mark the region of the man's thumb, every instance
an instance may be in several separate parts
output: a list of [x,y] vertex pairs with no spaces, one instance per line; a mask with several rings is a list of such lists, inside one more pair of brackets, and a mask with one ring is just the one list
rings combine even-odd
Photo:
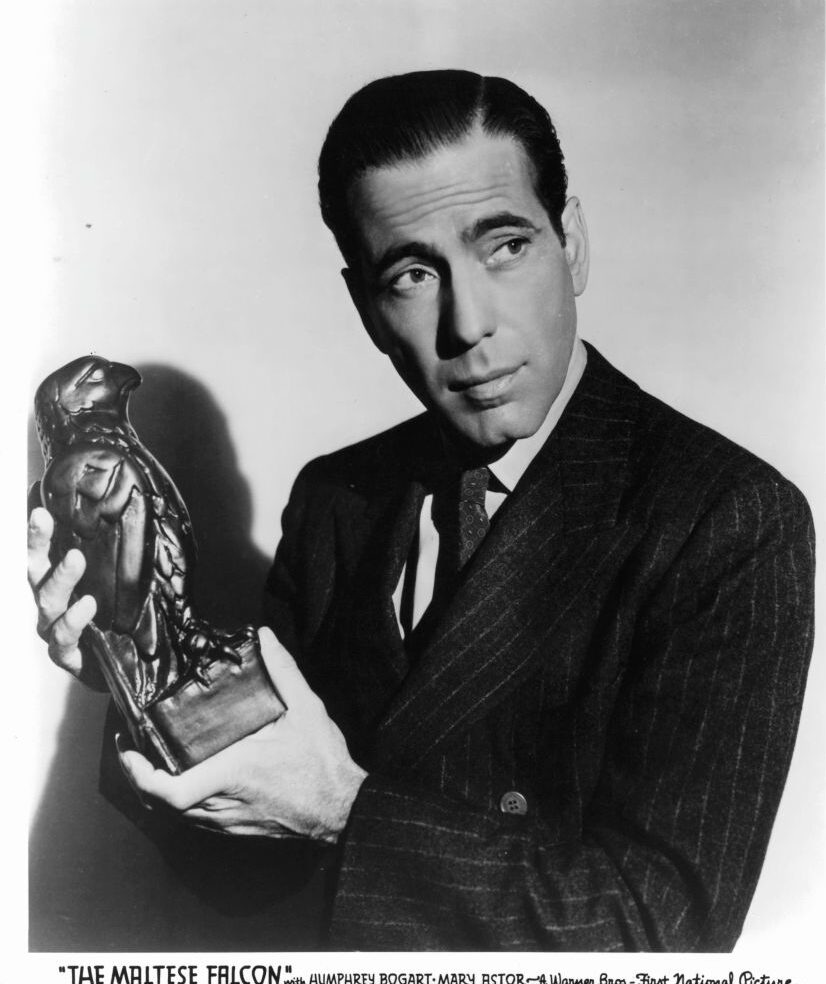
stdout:
[[272,631],[265,626],[258,631],[262,658],[276,691],[288,708],[298,708],[314,696],[291,654],[276,638]]

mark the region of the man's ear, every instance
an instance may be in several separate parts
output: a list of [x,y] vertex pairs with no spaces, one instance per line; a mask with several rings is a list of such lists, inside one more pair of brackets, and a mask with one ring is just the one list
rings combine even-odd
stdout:
[[362,277],[352,268],[346,267],[341,270],[341,274],[347,286],[351,299],[368,334],[372,341],[381,352],[386,354],[386,349],[381,342],[372,318]]
[[589,244],[587,228],[581,204],[576,197],[571,197],[567,201],[561,217],[565,241],[564,252],[571,274],[575,296],[579,296],[585,289],[587,283],[589,268]]

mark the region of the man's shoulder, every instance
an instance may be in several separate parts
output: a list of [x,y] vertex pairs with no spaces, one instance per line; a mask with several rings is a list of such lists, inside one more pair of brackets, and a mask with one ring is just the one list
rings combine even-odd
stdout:
[[696,420],[642,389],[589,346],[589,362],[594,390],[633,420],[628,457],[629,488],[643,496],[660,515],[694,512],[694,508],[729,497],[766,502],[772,500],[783,513],[809,514],[806,500],[796,486],[777,469],[754,453],[710,426]]
[[372,492],[400,485],[412,472],[416,462],[433,451],[434,442],[439,440],[437,431],[427,413],[423,413],[376,434],[344,447],[313,459],[301,470],[298,481],[308,486],[331,489],[342,488],[358,492],[368,490]]

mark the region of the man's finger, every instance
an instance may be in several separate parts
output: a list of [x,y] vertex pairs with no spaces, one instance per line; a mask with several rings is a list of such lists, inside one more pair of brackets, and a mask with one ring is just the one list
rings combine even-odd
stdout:
[[83,554],[78,549],[71,549],[55,568],[52,574],[42,585],[38,593],[38,632],[45,638],[51,627],[67,610],[72,593],[83,575],[86,564]]
[[214,756],[178,775],[174,776],[164,770],[154,768],[144,756],[133,750],[119,751],[120,762],[128,780],[140,797],[157,800],[178,811],[188,810],[211,797],[225,792],[232,782],[232,768],[230,760],[220,752]]
[[297,838],[302,837],[276,820],[268,819],[265,823],[245,818],[243,812],[230,808],[218,808],[208,805],[213,801],[207,801],[182,813],[184,819],[205,829],[238,835],[262,835],[274,838]]
[[80,674],[83,668],[83,659],[78,647],[81,634],[96,613],[96,601],[91,595],[85,595],[61,615],[53,624],[48,639],[48,650],[50,658],[59,666],[76,676]]
[[276,690],[288,709],[297,709],[319,701],[306,682],[292,656],[278,640],[269,628],[263,627],[258,630],[262,657],[271,679]]
[[27,536],[28,552],[28,576],[30,585],[34,590],[47,575],[50,568],[49,553],[54,524],[52,516],[45,508],[37,507],[30,513]]

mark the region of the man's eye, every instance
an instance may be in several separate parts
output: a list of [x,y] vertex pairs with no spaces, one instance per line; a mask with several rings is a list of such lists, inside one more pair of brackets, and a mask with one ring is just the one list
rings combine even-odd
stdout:
[[507,264],[510,261],[519,257],[524,254],[530,241],[523,237],[515,237],[502,243],[495,248],[489,259],[488,264],[494,266]]
[[431,272],[421,267],[413,267],[400,274],[391,281],[390,286],[392,290],[404,292],[412,291],[435,279],[435,275]]

